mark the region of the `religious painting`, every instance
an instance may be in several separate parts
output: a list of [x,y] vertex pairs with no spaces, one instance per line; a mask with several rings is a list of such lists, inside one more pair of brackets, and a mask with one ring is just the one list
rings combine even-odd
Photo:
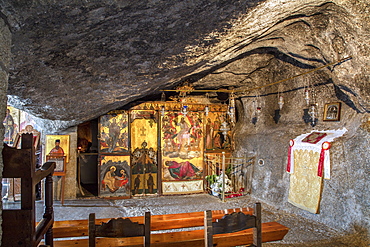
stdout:
[[122,198],[126,198],[130,197],[130,186],[131,182],[130,173],[130,156],[112,156],[101,155],[100,167],[99,172],[99,196],[103,197]]
[[231,140],[230,129],[227,129],[225,112],[209,112],[207,117],[205,115],[205,147],[206,151],[214,150],[229,149],[231,148]]
[[203,125],[202,118],[203,113],[199,112],[190,112],[185,115],[179,112],[173,112],[169,111],[171,112],[166,112],[162,118],[161,134],[163,157],[174,158],[187,159],[192,160],[190,159],[201,157],[203,154]]
[[3,121],[4,129],[4,143],[5,143],[9,146],[13,146],[16,136],[20,129],[19,130],[20,116],[20,110],[10,106],[7,106],[6,115]]
[[47,155],[56,156],[65,156],[66,158],[66,163],[68,163],[69,157],[69,135],[46,135],[45,148],[45,161],[47,156]]
[[157,176],[158,170],[157,157],[157,153],[153,147],[148,148],[145,140],[142,144],[141,148],[135,148],[135,149],[132,155],[132,170],[131,168],[132,176],[132,186],[131,184],[132,195],[136,196],[140,195],[144,195],[153,194],[157,193],[157,187],[158,181]]
[[327,136],[327,133],[319,132],[312,132],[312,133],[306,136],[302,141],[303,142],[309,143],[311,144],[315,144],[319,142],[321,140],[326,136]]
[[340,102],[337,102],[333,103],[329,103],[325,104],[324,109],[324,114],[323,121],[339,121],[340,119],[341,104]]
[[144,140],[148,147],[152,147],[157,152],[158,133],[157,114],[155,111],[146,111],[134,110],[130,112],[130,118],[131,124],[130,128],[131,142],[131,150],[135,150],[137,148],[141,148]]
[[20,130],[22,130],[26,129],[27,126],[30,125],[36,130],[42,131],[42,127],[38,125],[36,121],[36,117],[35,117],[28,113],[24,111],[20,111]]
[[144,110],[146,111],[134,110],[130,112],[131,128],[131,137],[132,163],[132,178],[131,191],[133,196],[140,196],[156,194],[158,189],[158,163],[157,159],[158,141],[158,132],[157,115],[156,111]]
[[203,167],[202,160],[198,159],[194,159],[190,161],[186,160],[176,159],[164,159],[163,168],[163,180],[170,180],[168,181],[175,180],[191,180],[202,179],[203,177]]
[[180,158],[166,158],[162,160],[162,194],[183,194],[203,192],[203,161],[202,157],[189,160],[184,160]]
[[203,112],[188,112],[184,114],[180,112],[170,111],[166,111],[162,117],[161,133],[162,149],[162,194],[185,194],[203,191],[203,134]]
[[127,112],[121,111],[113,112],[109,114],[101,116],[99,124],[100,132],[100,153],[127,153],[129,149],[129,135],[128,120],[128,116]]

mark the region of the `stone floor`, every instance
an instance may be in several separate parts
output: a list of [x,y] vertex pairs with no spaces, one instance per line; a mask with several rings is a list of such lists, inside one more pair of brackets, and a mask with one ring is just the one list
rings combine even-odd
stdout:
[[[90,212],[95,212],[97,218],[103,218],[133,216],[138,216],[143,215],[145,211],[149,211],[153,214],[164,214],[188,212],[222,209],[240,207],[252,207],[255,200],[248,196],[238,198],[228,199],[225,203],[217,198],[209,195],[201,194],[196,195],[178,196],[159,196],[137,198],[121,200],[111,200],[91,198],[92,199],[69,200],[65,200],[63,207],[58,200],[54,204],[55,220],[60,220],[87,219]],[[304,218],[281,211],[277,211],[269,205],[262,204],[262,222],[272,221],[276,221],[290,228],[289,232],[282,241],[262,244],[265,247],[342,247],[346,246],[357,247],[361,247],[370,246],[370,242],[365,233],[360,233],[346,234],[305,219]],[[37,219],[41,219],[42,216],[43,204],[42,200],[37,202]]]

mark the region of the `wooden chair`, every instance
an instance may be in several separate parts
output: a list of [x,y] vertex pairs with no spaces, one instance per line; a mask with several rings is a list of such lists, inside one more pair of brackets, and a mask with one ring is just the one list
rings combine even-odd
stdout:
[[[53,208],[52,183],[53,183],[52,176],[55,166],[55,162],[46,162],[40,169],[36,169],[34,144],[34,139],[32,134],[22,134],[21,149],[9,147],[5,144],[2,153],[4,166],[3,173],[4,178],[21,178],[21,209],[4,209],[2,212],[2,246],[13,246],[36,247],[44,236],[45,244],[52,247],[53,245],[53,233],[52,228],[54,220]],[[36,225],[36,208],[35,203],[36,195],[35,186],[45,177],[45,207],[42,220]]]
[[241,212],[236,212],[229,214],[225,215],[222,219],[212,222],[212,211],[209,210],[204,212],[205,216],[204,218],[205,222],[204,224],[205,226],[204,232],[205,236],[205,247],[213,247],[213,236],[217,234],[221,234],[230,233],[241,231],[249,228],[253,228],[253,243],[253,247],[262,247],[261,219],[261,204],[256,202],[254,211],[254,215],[247,215]]
[[140,224],[137,222],[133,222],[127,218],[123,218],[111,219],[106,223],[102,223],[98,225],[95,224],[96,219],[95,218],[95,213],[90,213],[89,218],[89,247],[95,247],[96,245],[95,238],[98,237],[121,238],[140,236],[144,236],[144,247],[150,247],[150,219],[151,215],[150,212],[146,212],[144,218],[144,224]]

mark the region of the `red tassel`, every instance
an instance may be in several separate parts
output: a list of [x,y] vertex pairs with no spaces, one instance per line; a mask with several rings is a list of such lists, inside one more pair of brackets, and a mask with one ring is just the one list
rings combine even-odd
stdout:
[[322,145],[322,149],[321,149],[319,161],[318,165],[318,169],[317,176],[322,177],[323,173],[324,164],[325,154],[325,150],[331,149],[330,148],[330,143],[328,142],[324,142]]
[[318,169],[317,176],[322,177],[323,173],[324,160],[325,156],[325,151],[326,150],[322,149],[321,150],[318,166]]
[[288,156],[287,167],[286,171],[289,172],[291,171],[291,162],[292,148],[294,144],[294,140],[292,138],[289,142],[290,146],[289,147]]

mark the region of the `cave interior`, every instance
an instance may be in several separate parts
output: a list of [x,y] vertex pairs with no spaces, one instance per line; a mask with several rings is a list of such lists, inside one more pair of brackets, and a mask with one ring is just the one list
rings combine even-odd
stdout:
[[[312,0],[288,1],[284,0],[214,1],[133,1],[115,0],[91,1],[69,0],[0,1],[0,74],[1,90],[4,142],[12,145],[17,133],[29,125],[39,132],[40,163],[55,158],[50,151],[60,139],[64,154],[62,177],[55,177],[56,201],[61,200],[60,190],[63,183],[63,199],[70,202],[84,200],[96,203],[97,199],[128,200],[138,207],[159,199],[150,196],[174,196],[179,203],[187,204],[192,195],[205,207],[209,205],[199,195],[224,195],[210,187],[210,175],[223,175],[222,159],[241,158],[248,169],[238,169],[238,178],[228,171],[233,184],[228,197],[216,201],[245,205],[260,200],[267,208],[296,222],[288,226],[294,229],[300,228],[301,219],[332,229],[337,235],[328,237],[323,231],[313,238],[298,235],[280,243],[265,246],[350,246],[367,246],[370,242],[370,198],[369,194],[370,156],[370,46],[370,6],[366,0]],[[219,160],[216,167],[211,159]],[[116,202],[123,207],[125,202]],[[308,175],[308,169],[315,175]],[[116,176],[111,182],[109,176]],[[308,205],[312,198],[314,205]]]

